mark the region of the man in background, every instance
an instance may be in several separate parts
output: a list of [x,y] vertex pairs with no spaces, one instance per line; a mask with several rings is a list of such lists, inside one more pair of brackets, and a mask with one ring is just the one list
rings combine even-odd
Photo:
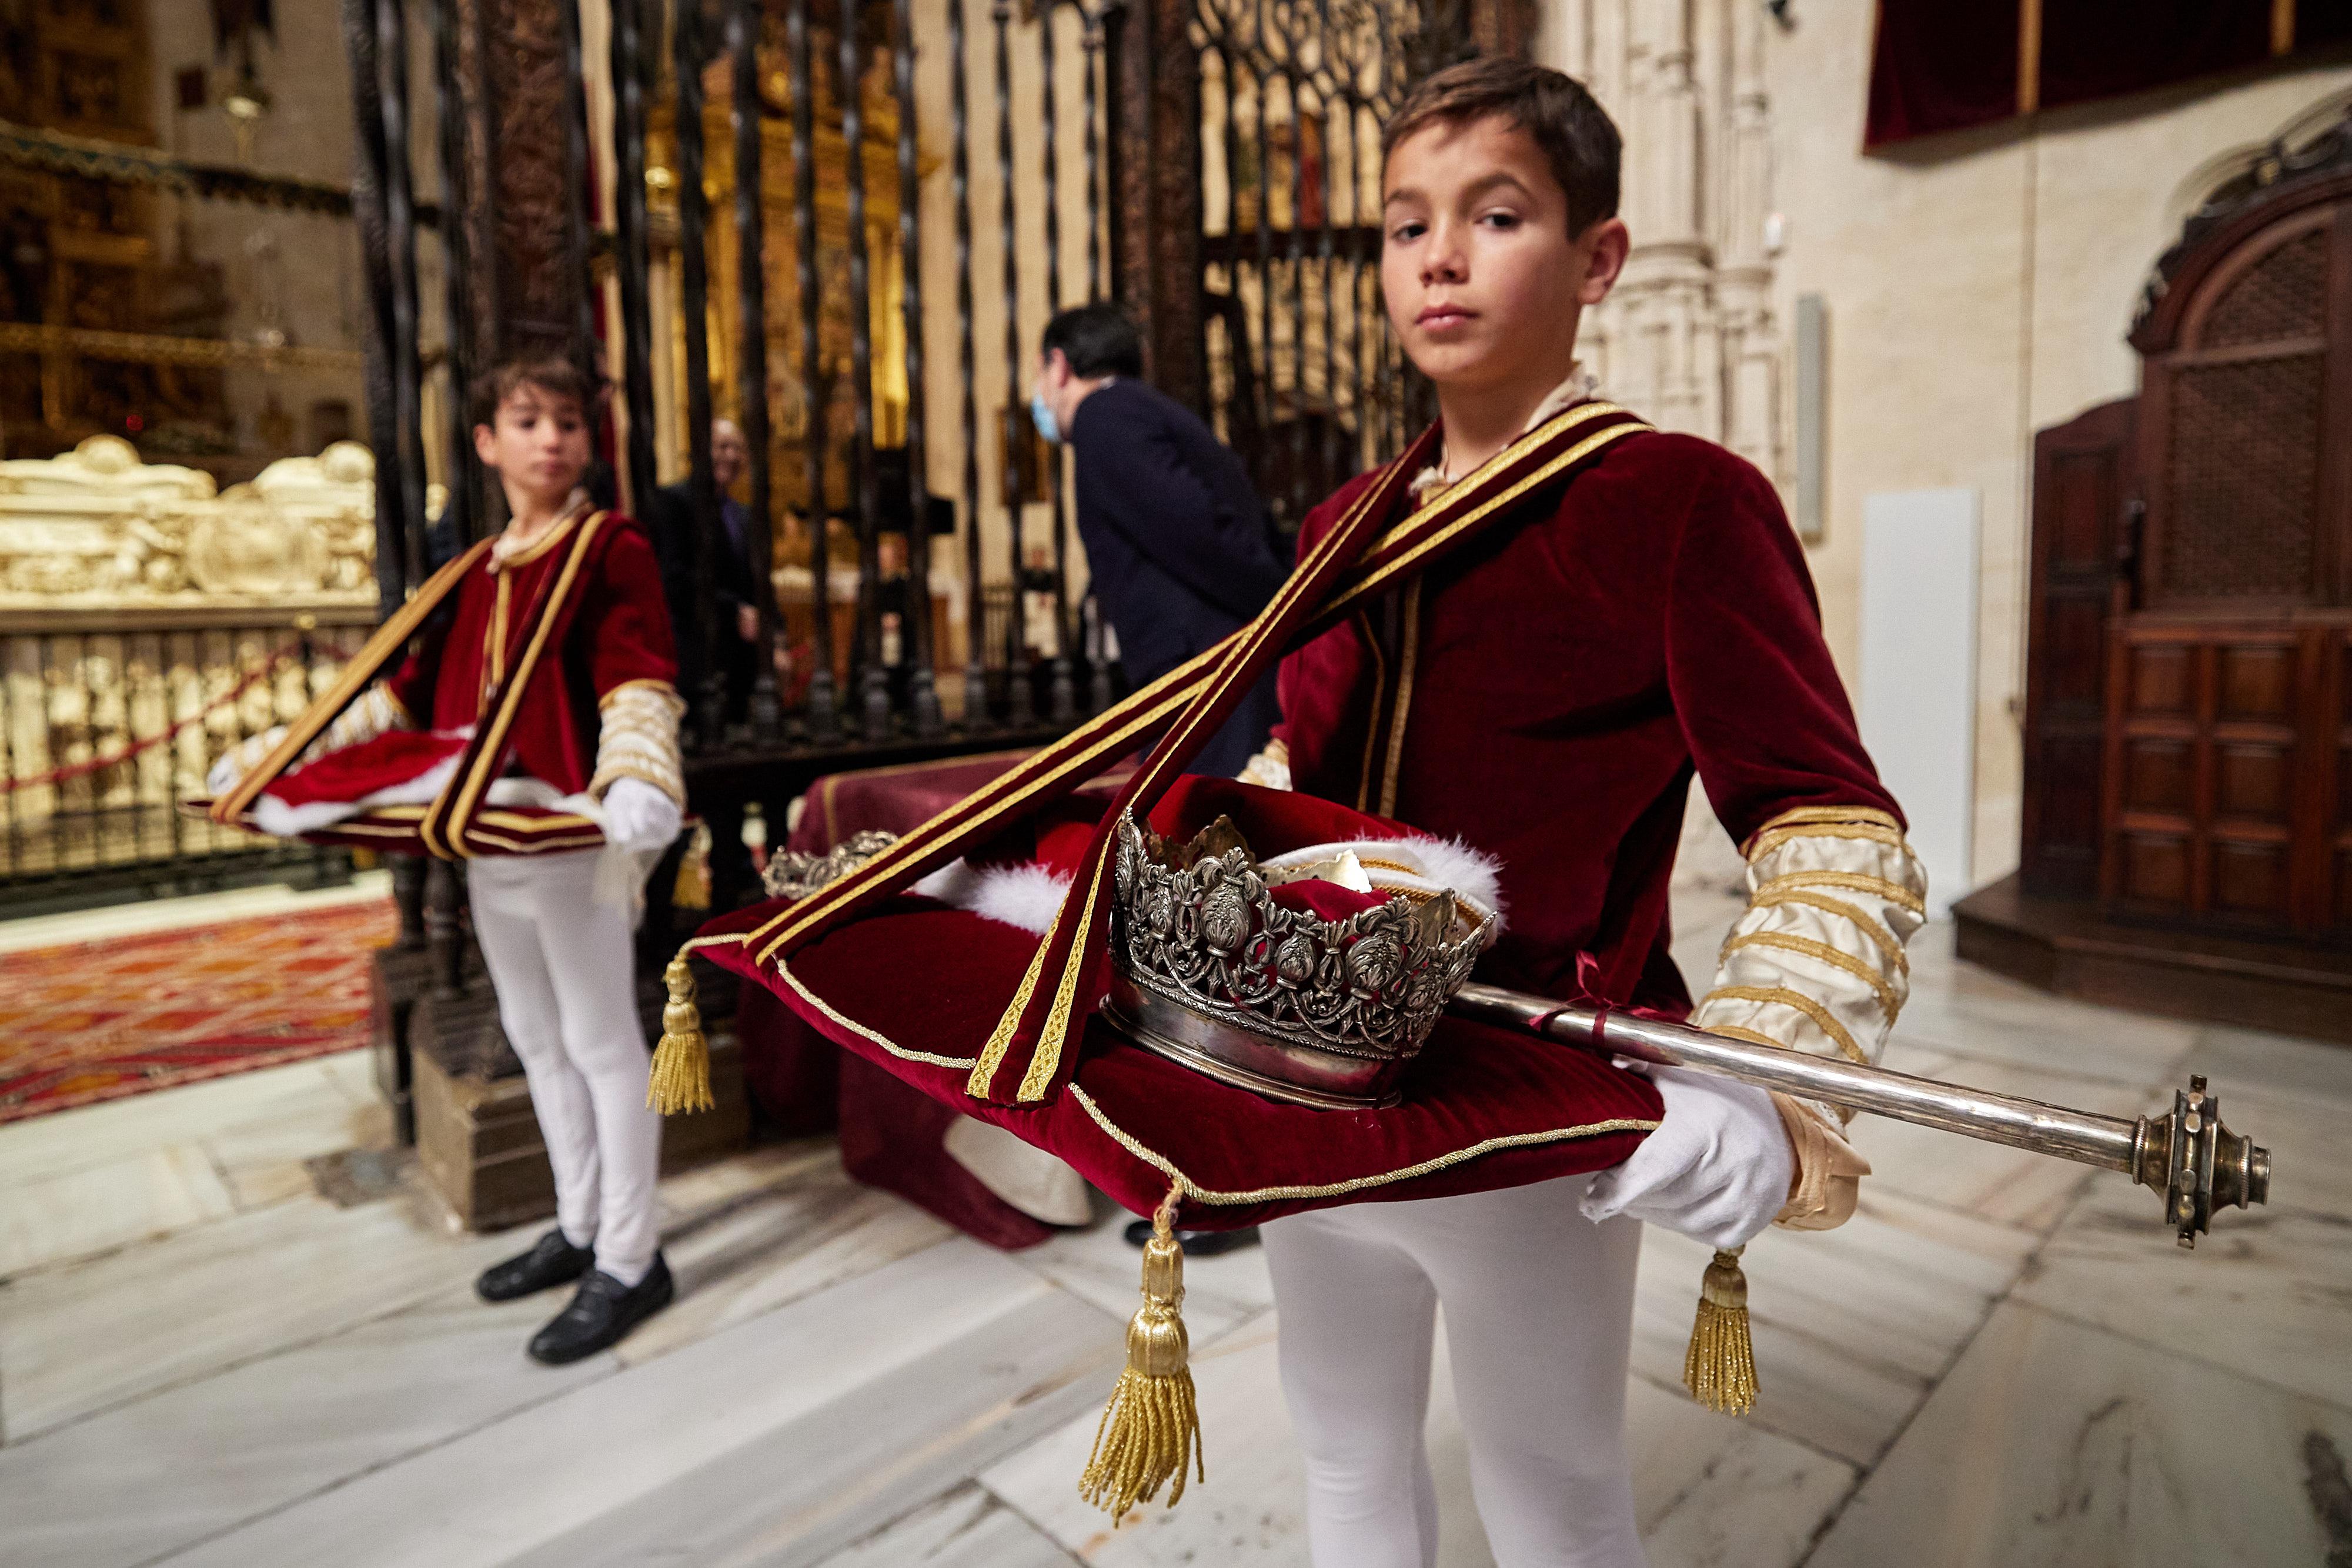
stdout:
[[[1076,517],[1097,597],[1114,632],[1129,681],[1139,686],[1208,648],[1251,620],[1271,599],[1288,570],[1242,463],[1192,411],[1142,381],[1141,340],[1133,323],[1115,306],[1098,302],[1056,313],[1045,330],[1032,410],[1042,435],[1069,444],[1076,455]],[[1263,744],[1279,712],[1271,675],[1245,700],[1192,764],[1197,772],[1236,776]]]
[[[696,528],[690,479],[661,487],[648,497],[644,523],[653,541],[677,644],[681,693],[692,703],[701,703],[707,675],[714,666],[723,681],[721,716],[730,726],[744,721],[759,654],[758,592],[748,542],[753,523],[746,506],[730,493],[748,466],[748,446],[737,424],[720,417],[711,426],[712,478],[719,501],[718,526],[704,541]],[[696,802],[711,832],[710,868],[714,909],[727,909],[758,886],[750,853],[741,841],[741,806],[727,801]],[[706,649],[698,592],[697,551],[705,541],[710,546],[714,645]]]

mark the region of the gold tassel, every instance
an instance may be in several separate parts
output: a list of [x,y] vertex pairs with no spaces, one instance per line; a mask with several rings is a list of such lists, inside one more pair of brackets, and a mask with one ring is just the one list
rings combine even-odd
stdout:
[[1181,1317],[1182,1254],[1172,1230],[1179,1193],[1172,1189],[1153,1216],[1154,1232],[1144,1249],[1141,1291],[1145,1301],[1129,1323],[1127,1335],[1128,1361],[1107,1406],[1080,1486],[1082,1498],[1118,1518],[1172,1480],[1167,1506],[1173,1507],[1185,1492],[1188,1465],[1205,1481],[1194,1386],[1188,1366],[1188,1336]]
[[664,977],[669,995],[663,1015],[664,1030],[655,1052],[648,1084],[647,1105],[663,1114],[713,1109],[715,1103],[711,1092],[709,1055],[696,1002],[696,988],[685,949],[667,965]]
[[1702,1294],[1685,1361],[1685,1384],[1696,1401],[1718,1412],[1745,1416],[1754,1408],[1759,1392],[1747,1300],[1747,1282],[1738,1263],[1742,1248],[1717,1250],[1704,1276]]

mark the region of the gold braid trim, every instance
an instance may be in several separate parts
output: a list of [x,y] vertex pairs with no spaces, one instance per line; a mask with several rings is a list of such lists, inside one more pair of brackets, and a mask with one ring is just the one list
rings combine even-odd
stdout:
[[1897,829],[1901,825],[1893,814],[1873,808],[1855,805],[1832,805],[1795,808],[1774,816],[1758,828],[1759,834],[1779,827],[1796,824],[1837,821],[1866,822]]
[[599,700],[601,725],[594,773],[586,791],[600,800],[614,781],[623,777],[634,778],[658,789],[682,808],[686,803],[677,726],[688,706],[669,683],[644,678],[616,685]]
[[1827,944],[1795,934],[1766,931],[1736,936],[1726,941],[1719,955],[1724,957],[1739,949],[1757,946],[1792,952],[1834,967],[1870,985],[1876,995],[1890,1028],[1899,1014],[1901,1001],[1890,982],[1866,963]]
[[1079,936],[1065,969],[1039,1043],[1015,1095],[1019,1101],[1042,1101],[1057,1068],[1074,1009],[1080,977],[1089,967],[1080,961],[1086,933],[1090,930],[1106,875],[1099,871],[1092,877],[1077,928]]
[[1817,837],[1870,841],[1899,848],[1908,854],[1910,850],[1900,830],[1872,823],[1843,822],[1795,825],[1765,830],[1751,840],[1746,855],[1752,864],[1780,845],[1797,839]]
[[1748,906],[1751,911],[1788,904],[1801,904],[1850,921],[1875,946],[1893,969],[1907,976],[1910,965],[1903,946],[1885,925],[1857,905],[1820,894],[1796,888],[1784,888],[1767,894],[1760,893],[1751,898]]
[[1771,878],[1756,887],[1754,899],[1791,887],[1833,887],[1871,894],[1924,918],[1927,908],[1924,897],[1895,882],[1864,873],[1825,870],[1796,872]]
[[1233,1191],[1202,1188],[1167,1157],[1151,1149],[1112,1121],[1082,1088],[1073,1082],[1067,1090],[1099,1127],[1130,1154],[1166,1175],[1187,1199],[1220,1207],[1344,1196],[1444,1170],[1491,1152],[1626,1131],[1654,1132],[1661,1124],[1653,1120],[1621,1118],[1561,1128],[1498,1136],[1395,1170],[1325,1185],[1288,1185]]
[[[1819,1002],[1787,987],[1727,986],[1717,988],[1701,999],[1701,1008],[1717,999],[1746,1000],[1788,1007],[1809,1017],[1843,1054],[1859,1065],[1871,1065],[1868,1055],[1855,1041],[1850,1032]],[[1790,1050],[1784,1042],[1773,1042]]]

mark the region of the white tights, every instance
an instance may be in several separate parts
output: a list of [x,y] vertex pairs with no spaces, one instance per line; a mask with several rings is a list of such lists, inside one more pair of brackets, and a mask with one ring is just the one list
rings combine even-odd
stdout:
[[1361,1204],[1286,1218],[1262,1228],[1279,1314],[1278,1352],[1285,1395],[1307,1465],[1309,1548],[1318,1568],[1432,1568],[1437,1559],[1436,1500],[1423,1439],[1437,1307],[1441,1304],[1479,1513],[1499,1568],[1642,1568],[1623,1425],[1639,1222],[1619,1218],[1595,1227],[1577,1211],[1589,1177],[1578,1176],[1516,1188],[1418,1201]]
[[598,851],[483,859],[469,862],[467,878],[474,928],[496,991],[501,1024],[523,1067],[554,1174],[560,1228],[574,1246],[594,1245],[596,1268],[629,1286],[649,1272],[658,1244],[655,1186],[659,1166],[660,1116],[646,1104],[649,1056],[635,1006],[634,950],[628,912],[594,898]]

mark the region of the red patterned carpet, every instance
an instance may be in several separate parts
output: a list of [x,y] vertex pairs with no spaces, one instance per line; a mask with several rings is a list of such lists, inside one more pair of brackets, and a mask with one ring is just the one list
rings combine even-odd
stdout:
[[369,1030],[369,955],[397,934],[396,913],[386,899],[0,955],[0,1123],[194,1081],[271,1066],[363,1045]]

